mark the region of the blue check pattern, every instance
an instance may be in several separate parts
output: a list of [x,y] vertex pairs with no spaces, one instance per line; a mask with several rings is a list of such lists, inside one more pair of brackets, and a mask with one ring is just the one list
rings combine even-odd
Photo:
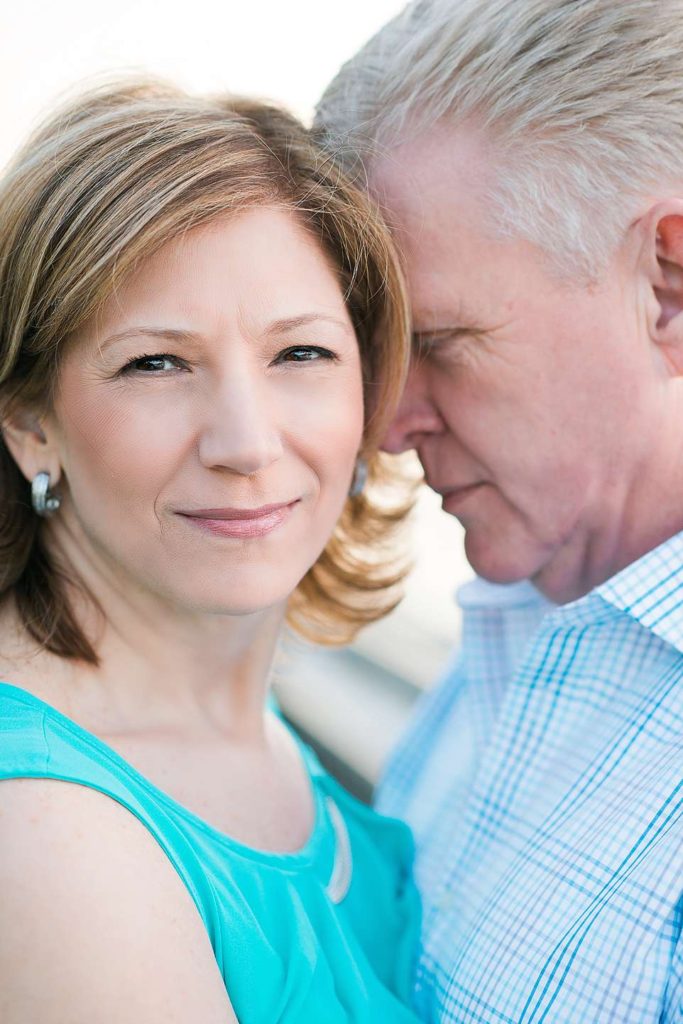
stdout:
[[543,600],[529,584],[495,586],[476,579],[460,590],[464,629],[460,649],[442,684],[423,699],[412,725],[389,767],[377,800],[381,810],[405,818],[414,829],[418,849],[416,872],[424,900],[424,946],[416,984],[417,1009],[426,1021],[498,1024],[672,1024],[683,1019],[683,536],[677,535],[580,600],[558,608]]

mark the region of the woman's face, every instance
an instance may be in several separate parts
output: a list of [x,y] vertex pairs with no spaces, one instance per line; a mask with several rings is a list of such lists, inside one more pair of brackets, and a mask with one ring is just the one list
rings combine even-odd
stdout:
[[320,247],[292,213],[278,208],[258,208],[186,233],[143,263],[68,350],[61,368],[59,390],[51,423],[63,472],[58,530],[68,530],[90,582],[100,573],[193,612],[245,614],[284,602],[323,550],[344,504],[363,431],[362,376],[357,343],[337,278]]

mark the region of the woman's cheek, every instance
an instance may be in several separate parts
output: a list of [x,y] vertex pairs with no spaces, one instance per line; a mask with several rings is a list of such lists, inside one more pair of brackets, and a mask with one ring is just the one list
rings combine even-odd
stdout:
[[298,447],[303,459],[314,473],[320,489],[318,501],[330,509],[331,521],[320,524],[323,529],[331,531],[347,497],[352,474],[362,440],[363,427],[362,416],[351,418],[343,415],[340,408],[338,416],[334,407],[330,407],[326,418],[319,417],[309,430],[302,429],[299,434]]
[[327,378],[308,383],[306,389],[292,396],[288,416],[289,422],[299,424],[299,433],[313,442],[319,438],[321,454],[343,458],[347,448],[351,448],[355,457],[362,439],[364,424],[364,407],[362,382],[359,368],[352,367],[344,373],[338,371]]
[[70,405],[72,411],[65,423],[64,472],[73,490],[88,491],[95,489],[101,497],[115,493],[117,507],[126,496],[137,505],[145,505],[145,495],[157,493],[182,448],[183,414],[172,402],[156,403],[153,410],[147,404],[143,410],[137,402],[107,401],[96,395],[81,397],[81,401]]

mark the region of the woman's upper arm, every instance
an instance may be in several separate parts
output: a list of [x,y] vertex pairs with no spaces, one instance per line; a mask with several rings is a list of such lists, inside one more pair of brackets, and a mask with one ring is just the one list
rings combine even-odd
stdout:
[[135,817],[109,797],[81,786],[49,780],[18,779],[0,782],[0,1020],[5,1024],[131,1024],[172,1024],[190,1021],[206,1024],[232,1024],[236,1022],[204,925],[186,888],[156,841]]

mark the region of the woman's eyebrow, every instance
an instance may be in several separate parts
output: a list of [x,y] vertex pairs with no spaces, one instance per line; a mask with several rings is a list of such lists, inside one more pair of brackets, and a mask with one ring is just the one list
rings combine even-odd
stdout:
[[326,322],[341,328],[348,333],[352,333],[353,329],[349,322],[334,316],[317,313],[304,313],[296,316],[281,318],[269,323],[266,333],[271,334],[280,334],[299,329],[308,326],[317,322]]
[[198,334],[189,330],[144,326],[130,326],[120,331],[108,336],[99,343],[100,352],[122,341],[135,337],[146,337],[173,342],[179,344],[194,342],[199,338]]
[[[177,344],[185,344],[195,342],[199,339],[200,335],[189,330],[134,325],[108,336],[100,342],[99,348],[101,352],[122,341],[135,337],[146,337],[173,342]],[[342,329],[347,333],[353,333],[353,328],[349,323],[335,316],[315,313],[308,313],[279,319],[269,323],[264,333],[270,335],[277,335],[302,328],[317,322],[326,322]]]

